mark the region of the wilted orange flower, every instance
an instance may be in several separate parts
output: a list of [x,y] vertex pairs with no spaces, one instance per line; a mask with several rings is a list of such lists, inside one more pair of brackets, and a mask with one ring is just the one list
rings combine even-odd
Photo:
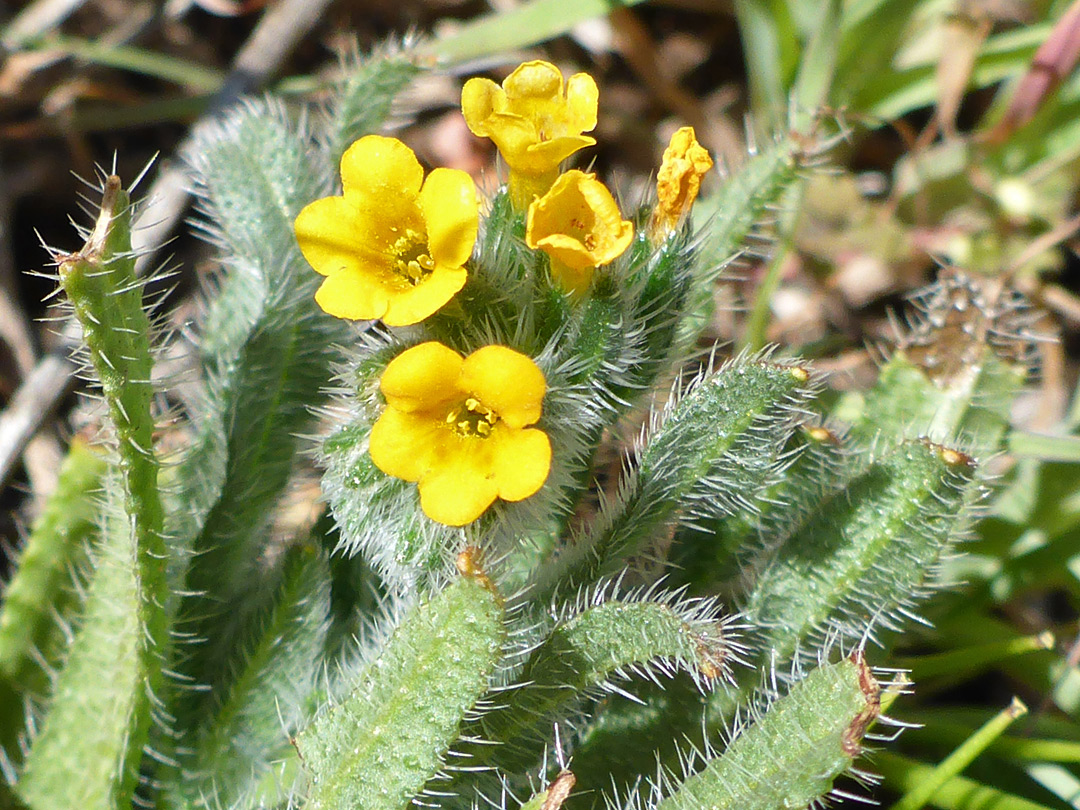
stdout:
[[532,359],[503,345],[485,346],[465,358],[439,342],[427,342],[404,351],[387,366],[379,385],[388,405],[372,429],[369,446],[373,463],[389,475],[418,483],[422,510],[433,520],[452,526],[462,526],[478,518],[498,498],[515,502],[536,494],[548,476],[551,460],[550,442],[544,431],[529,427],[540,419],[547,381]]
[[674,133],[663,155],[662,164],[657,177],[657,191],[658,201],[649,224],[649,233],[653,241],[659,241],[677,226],[680,221],[688,212],[699,193],[701,179],[713,166],[713,162],[707,151],[697,142],[693,127],[684,127]]
[[527,217],[526,242],[530,248],[543,250],[550,256],[552,274],[563,287],[579,294],[587,291],[596,267],[610,263],[627,249],[633,239],[633,225],[623,219],[617,204],[608,189],[591,174],[572,169],[561,175],[547,194],[531,203]]
[[372,135],[358,140],[345,152],[341,162],[343,195],[319,199],[306,206],[296,218],[295,229],[300,250],[314,269],[327,278],[316,293],[316,301],[329,314],[348,319],[381,319],[389,326],[416,324],[445,305],[463,286],[468,275],[463,265],[470,256],[477,236],[479,207],[475,187],[467,172],[438,167],[424,179],[423,170],[411,149],[396,139]]

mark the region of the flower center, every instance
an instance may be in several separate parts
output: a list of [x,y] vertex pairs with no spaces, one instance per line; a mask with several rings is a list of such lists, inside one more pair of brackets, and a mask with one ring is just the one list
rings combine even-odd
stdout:
[[399,276],[413,286],[418,285],[428,277],[435,268],[435,262],[427,252],[427,241],[425,235],[409,229],[395,243],[391,250],[392,254],[397,256],[394,268]]
[[483,438],[489,436],[499,417],[492,409],[486,406],[474,397],[470,397],[447,414],[445,422],[456,433],[461,436],[477,436]]
[[573,217],[569,220],[570,230],[569,235],[578,239],[588,251],[594,251],[598,245],[598,238],[591,230],[587,230],[585,222],[581,218]]

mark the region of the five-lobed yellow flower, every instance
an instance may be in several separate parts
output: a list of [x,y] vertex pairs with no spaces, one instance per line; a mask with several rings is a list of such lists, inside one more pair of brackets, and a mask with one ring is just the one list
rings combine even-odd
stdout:
[[550,188],[558,173],[560,163],[578,150],[595,144],[595,138],[581,134],[595,128],[597,122],[598,90],[592,77],[584,73],[575,74],[564,84],[561,71],[550,63],[538,60],[523,63],[506,78],[501,87],[487,78],[472,78],[465,84],[462,94],[462,110],[467,125],[474,134],[492,139],[510,170],[510,194],[516,208],[523,211],[535,196],[541,195]]
[[617,204],[610,192],[594,175],[571,169],[560,176],[547,194],[533,201],[527,210],[526,241],[530,248],[544,250],[550,257],[552,275],[561,286],[577,295],[587,291],[596,267],[610,263],[627,249],[633,238],[633,224],[623,219]]
[[387,325],[400,326],[418,323],[445,305],[465,284],[467,273],[463,265],[472,253],[478,231],[479,205],[474,183],[466,172],[438,167],[424,179],[423,170],[411,149],[396,139],[372,135],[354,142],[341,159],[343,195],[319,199],[306,206],[295,219],[295,230],[301,251],[314,270],[327,277],[316,294],[316,301],[328,314],[347,319],[382,319]]
[[497,498],[516,502],[537,493],[549,474],[552,450],[546,433],[530,426],[540,420],[546,383],[543,373],[529,357],[502,345],[487,345],[465,358],[439,342],[426,342],[404,351],[388,365],[379,383],[387,406],[371,431],[370,452],[373,463],[389,475],[418,483],[422,510],[433,520],[456,527],[475,521]]
[[653,242],[658,242],[674,229],[688,212],[699,193],[701,179],[714,165],[708,151],[698,143],[693,127],[683,127],[675,132],[663,154],[662,163],[657,176],[657,191],[658,201],[650,220],[648,231]]

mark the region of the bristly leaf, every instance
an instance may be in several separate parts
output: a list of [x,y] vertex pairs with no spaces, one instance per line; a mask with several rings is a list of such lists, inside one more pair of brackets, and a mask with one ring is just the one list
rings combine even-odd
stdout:
[[686,583],[693,594],[730,593],[737,587],[737,579],[752,566],[753,557],[770,548],[804,520],[848,474],[847,452],[838,437],[826,428],[803,426],[794,433],[781,455],[786,460],[772,482],[757,492],[747,492],[730,512],[699,520],[696,525],[683,527],[677,532],[668,558],[673,568],[673,581]]
[[376,660],[365,669],[355,691],[342,702],[323,711],[297,736],[296,745],[309,780],[308,810],[400,810],[414,800],[427,781],[441,768],[444,756],[457,735],[460,724],[487,689],[505,639],[502,600],[480,569],[471,550],[459,556],[460,578],[405,618]]
[[775,810],[809,806],[827,796],[834,779],[851,766],[866,730],[879,714],[879,686],[861,657],[820,667],[793,685],[787,695],[768,705],[754,722],[731,741],[720,756],[708,759],[703,769],[685,780],[675,791],[655,805],[656,810]]
[[[90,541],[99,525],[100,492],[103,476],[108,466],[105,456],[89,447],[83,440],[75,438],[59,472],[57,487],[34,526],[19,555],[15,573],[6,584],[3,603],[0,607],[0,677],[8,679],[21,693],[43,699],[48,685],[48,673],[41,668],[56,666],[66,645],[59,625],[71,623],[79,601],[73,577],[86,568]],[[21,727],[23,710],[18,701],[3,705],[4,746],[11,746],[5,734]]]
[[391,113],[394,100],[422,71],[413,54],[409,41],[400,46],[386,46],[365,57],[350,55],[343,60],[343,77],[335,89],[331,100],[325,139],[328,169],[336,170],[343,154],[351,143],[366,135],[377,132]]
[[[176,666],[188,679],[211,690],[188,698],[206,713],[230,680],[238,635],[266,603],[276,587],[277,572],[261,563],[269,540],[275,504],[288,483],[302,434],[314,424],[313,409],[325,401],[335,344],[347,339],[349,326],[320,311],[312,298],[320,280],[301,255],[291,228],[299,209],[326,191],[309,161],[307,141],[278,105],[252,102],[200,133],[190,155],[197,176],[205,230],[222,251],[225,271],[205,319],[201,352],[206,391],[197,436],[180,461],[172,531],[181,547],[191,553],[180,620],[183,631],[201,639],[201,643],[183,651]],[[180,714],[197,711],[191,704],[175,709]]]
[[[158,465],[154,454],[149,323],[142,305],[142,285],[136,280],[130,234],[131,214],[128,198],[116,176],[106,180],[100,216],[84,249],[60,260],[60,277],[83,331],[108,409],[115,441],[117,471],[106,490],[110,506],[104,540],[98,548],[83,622],[58,680],[54,699],[40,735],[34,740],[18,790],[35,807],[104,808],[129,804],[135,790],[139,766],[162,685],[162,661],[168,630],[165,608],[168,592],[162,508],[157,485]],[[71,772],[83,773],[76,788],[70,781]]]
[[763,631],[747,641],[762,653],[784,660],[799,647],[835,631],[858,641],[873,630],[897,628],[907,614],[908,606],[928,590],[941,557],[966,527],[975,462],[963,453],[926,442],[909,442],[894,449],[825,498],[814,512],[786,538],[765,561],[742,607],[745,619]]
[[687,313],[678,329],[677,344],[685,349],[690,348],[707,324],[712,313],[714,284],[723,269],[747,250],[747,239],[768,215],[770,207],[776,205],[801,176],[801,168],[808,160],[803,148],[794,139],[782,138],[766,144],[743,165],[726,177],[719,191],[712,196],[699,200],[695,207],[693,217],[700,244],[697,249],[698,259],[694,267],[695,278],[687,305]]
[[325,556],[301,545],[290,552],[274,602],[254,624],[250,639],[243,640],[243,665],[209,722],[201,728],[192,752],[182,758],[183,782],[177,786],[181,799],[174,806],[201,808],[231,807],[242,796],[252,791],[274,762],[289,754],[289,735],[295,732],[318,674],[319,656],[325,637],[329,607],[329,571]]
[[937,383],[903,352],[896,352],[882,368],[875,386],[865,393],[851,393],[842,398],[833,413],[836,419],[852,423],[852,437],[864,441],[922,436],[943,442],[959,442],[981,456],[998,452],[1009,423],[1011,402],[1021,388],[1026,374],[1023,369],[1008,364],[987,350],[977,363],[963,367],[951,379]]
[[531,598],[543,604],[556,592],[571,593],[619,571],[629,558],[643,553],[679,520],[693,520],[694,516],[723,513],[735,499],[764,484],[778,463],[778,453],[794,427],[795,415],[810,395],[809,373],[803,368],[740,358],[713,372],[702,373],[654,419],[654,427],[623,480],[612,503],[604,504],[599,518],[587,534],[564,548],[555,560],[541,568]]
[[646,678],[669,677],[679,670],[692,673],[702,686],[724,677],[739,646],[726,636],[714,602],[695,600],[657,602],[652,592],[626,594],[602,601],[613,588],[604,588],[582,599],[589,607],[559,622],[529,655],[515,682],[499,695],[498,706],[465,725],[451,764],[461,766],[449,782],[434,782],[430,789],[459,794],[465,805],[471,804],[477,792],[494,799],[500,787],[497,773],[473,773],[486,766],[509,776],[534,772],[550,742],[552,725],[575,717],[585,696],[600,693],[614,681],[633,674]]
[[123,508],[122,484],[114,477],[106,483],[106,521],[100,542],[92,554],[93,573],[87,594],[81,624],[57,682],[45,721],[29,752],[24,771],[16,787],[31,810],[112,810],[130,806],[153,708],[151,691],[160,668],[159,651],[149,648],[147,630],[141,619],[142,593],[135,565],[137,554],[136,538]]

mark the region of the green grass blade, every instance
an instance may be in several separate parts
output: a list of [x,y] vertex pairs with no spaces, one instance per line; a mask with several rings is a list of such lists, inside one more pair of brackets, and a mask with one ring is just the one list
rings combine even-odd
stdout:
[[944,784],[960,773],[992,742],[996,739],[1019,717],[1027,713],[1027,707],[1014,696],[1010,705],[984,725],[936,766],[929,774],[916,785],[910,788],[901,799],[892,806],[891,810],[920,810]]
[[[938,788],[929,800],[931,805],[942,810],[1056,810],[1051,807],[1029,800],[962,776],[954,776]],[[888,751],[878,751],[874,757],[874,769],[885,778],[886,784],[902,791],[912,789],[932,777],[934,766],[919,762]]]
[[507,12],[491,14],[465,24],[449,36],[435,41],[420,52],[427,51],[441,63],[450,65],[525,48],[566,33],[578,23],[607,14],[617,8],[632,6],[643,0],[531,0]]

